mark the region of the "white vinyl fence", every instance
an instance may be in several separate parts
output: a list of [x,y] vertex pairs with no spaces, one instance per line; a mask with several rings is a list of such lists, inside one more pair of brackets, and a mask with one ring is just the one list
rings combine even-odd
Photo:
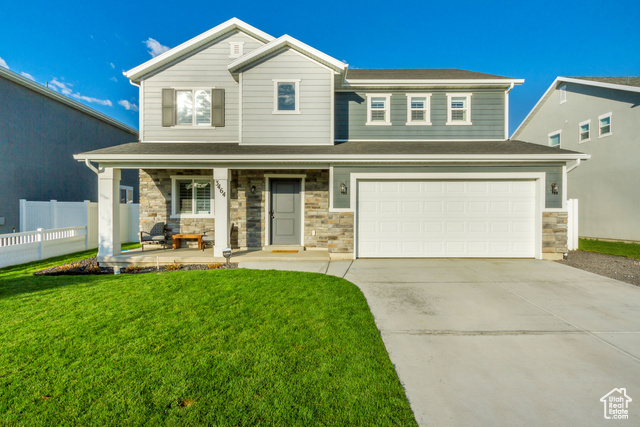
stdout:
[[578,218],[579,208],[578,199],[568,199],[567,202],[568,217],[567,224],[568,228],[567,233],[567,244],[568,250],[577,250],[579,242],[578,240],[579,236],[579,223]]
[[[94,202],[58,202],[54,200],[46,202],[20,200],[20,224],[21,232],[0,235],[0,268],[7,266],[33,261],[98,247],[98,204]],[[139,204],[120,204],[120,236],[121,242],[139,241]]]

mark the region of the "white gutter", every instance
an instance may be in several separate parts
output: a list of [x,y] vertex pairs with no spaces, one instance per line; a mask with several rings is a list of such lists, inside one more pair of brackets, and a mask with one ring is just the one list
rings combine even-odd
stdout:
[[87,157],[85,160],[85,165],[97,175],[99,174],[99,170],[94,166],[91,164],[89,159]]
[[575,163],[569,167],[568,166],[566,172],[568,173],[570,172],[580,165],[581,161],[580,157],[575,160]]

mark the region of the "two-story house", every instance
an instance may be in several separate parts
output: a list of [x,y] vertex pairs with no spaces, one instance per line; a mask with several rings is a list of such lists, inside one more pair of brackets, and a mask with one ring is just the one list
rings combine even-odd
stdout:
[[568,198],[579,199],[579,235],[585,237],[618,240],[640,241],[640,192],[637,187],[640,182],[640,169],[638,162],[640,155],[640,77],[558,77],[552,84],[515,132],[513,137],[544,145],[588,153],[593,157],[569,176],[567,188]]
[[348,65],[287,35],[275,38],[234,18],[125,73],[140,89],[140,142],[79,154],[75,159],[100,163],[101,233],[100,260],[107,261],[119,252],[118,234],[112,230],[116,214],[113,195],[121,169],[140,169],[140,202],[141,228],[148,229],[157,223],[166,223],[175,233],[215,231],[214,256],[220,256],[224,247],[257,248],[291,245],[326,251],[332,258],[379,257],[530,257],[557,256],[566,250],[565,180],[567,171],[588,155],[508,139],[508,104],[510,91],[524,80],[455,69],[348,69]]

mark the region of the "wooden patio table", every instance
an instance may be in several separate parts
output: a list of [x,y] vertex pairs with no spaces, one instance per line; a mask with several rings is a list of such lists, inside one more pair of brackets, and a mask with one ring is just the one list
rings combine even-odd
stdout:
[[202,250],[203,243],[202,240],[203,234],[175,234],[173,235],[172,236],[172,247],[173,249],[177,249],[181,247],[181,240],[186,239],[196,239],[198,243],[198,250]]

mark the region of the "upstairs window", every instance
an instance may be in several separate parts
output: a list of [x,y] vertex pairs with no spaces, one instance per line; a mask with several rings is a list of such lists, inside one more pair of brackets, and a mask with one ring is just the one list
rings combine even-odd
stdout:
[[391,125],[390,116],[390,100],[391,94],[367,94],[367,125]]
[[472,94],[464,93],[447,93],[448,104],[447,125],[472,125],[470,112],[471,104],[471,98]]
[[579,141],[580,143],[589,141],[590,139],[590,124],[591,120],[586,120],[588,121],[581,122],[579,125]]
[[430,125],[430,100],[431,94],[407,94],[407,121],[406,125]]
[[548,135],[548,144],[551,148],[552,147],[560,148],[561,138],[561,131],[555,131],[557,132],[553,132]]
[[209,126],[211,123],[211,90],[207,89],[197,89],[193,90],[176,90],[176,125],[187,125],[198,126],[205,125]]
[[284,80],[274,80],[274,107],[273,114],[300,114],[300,97],[299,86],[300,80],[298,79]]
[[599,121],[599,137],[602,137],[612,135],[611,120],[612,113],[608,113],[598,117]]
[[239,57],[243,55],[243,46],[244,42],[231,42],[229,43],[230,47],[230,51],[229,58],[235,58]]
[[186,176],[174,176],[172,179],[172,217],[212,216],[212,208],[213,204],[212,197],[212,178],[197,176],[192,177]]

